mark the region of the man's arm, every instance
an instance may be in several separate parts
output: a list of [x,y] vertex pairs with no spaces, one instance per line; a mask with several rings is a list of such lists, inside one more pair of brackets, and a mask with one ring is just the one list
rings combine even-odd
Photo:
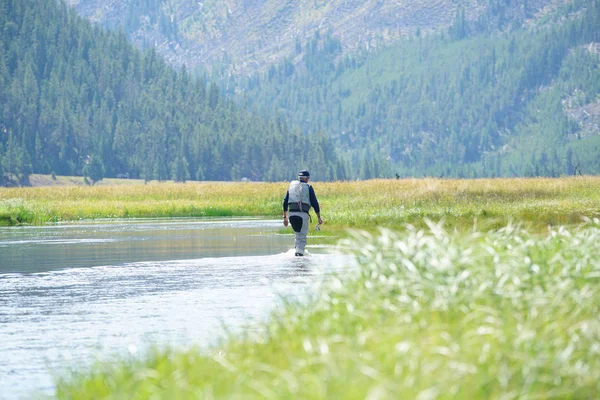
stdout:
[[320,214],[320,206],[313,188],[312,186],[309,186],[309,197],[311,204],[312,208],[313,207],[318,218],[318,223],[322,225],[323,221]]
[[283,201],[283,223],[286,228],[288,225],[288,211],[289,195],[289,191],[287,191]]

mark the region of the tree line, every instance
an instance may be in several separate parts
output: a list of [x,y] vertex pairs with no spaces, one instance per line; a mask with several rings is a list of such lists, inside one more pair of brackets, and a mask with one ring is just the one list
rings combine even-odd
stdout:
[[[521,20],[509,18],[516,1],[489,0],[489,12],[474,22],[465,21],[463,9],[458,11],[454,23],[447,31],[425,37],[420,34],[383,49],[355,54],[345,54],[339,42],[331,32],[316,34],[310,42],[296,44],[294,57],[299,63],[286,59],[263,73],[227,82],[228,96],[250,104],[266,114],[275,109],[307,132],[327,132],[342,153],[349,154],[348,161],[361,178],[404,176],[486,177],[495,176],[555,176],[580,173],[600,174],[600,129],[587,131],[566,105],[576,96],[578,107],[597,103],[600,95],[600,57],[590,44],[600,42],[600,0],[577,0],[565,5],[526,28],[519,26]],[[528,7],[526,0],[522,4],[523,18],[527,17]]]
[[345,179],[349,166],[337,153],[332,140],[325,134],[308,135],[289,124],[282,116],[264,117],[250,107],[243,107],[224,97],[217,84],[206,77],[195,77],[184,68],[176,70],[168,66],[152,49],[141,51],[131,45],[122,31],[108,32],[92,25],[64,3],[53,0],[0,0],[0,173],[7,181],[25,184],[29,174],[84,175],[92,182],[105,177],[125,176],[150,180],[235,180],[245,178],[252,180],[283,180],[294,176],[298,169],[309,168],[315,170],[317,179]]
[[[296,42],[289,56],[266,71],[247,77],[230,76],[223,80],[169,67],[152,49],[141,51],[132,47],[123,30],[107,32],[78,17],[68,6],[53,0],[0,0],[0,175],[11,181],[26,182],[30,173],[84,175],[92,182],[105,177],[124,176],[149,180],[284,180],[302,167],[317,171],[317,180],[417,176],[477,177],[492,176],[551,176],[600,173],[600,136],[597,128],[573,116],[598,102],[600,91],[600,60],[591,43],[600,42],[600,0],[576,0],[537,21],[535,27],[521,28],[513,15],[514,5],[502,0],[489,0],[489,12],[473,23],[465,20],[463,9],[458,11],[453,25],[445,32],[427,36],[417,35],[379,50],[347,54],[332,32],[317,33],[307,43]],[[157,6],[136,1],[131,8]],[[524,13],[528,13],[527,0],[522,0]]]

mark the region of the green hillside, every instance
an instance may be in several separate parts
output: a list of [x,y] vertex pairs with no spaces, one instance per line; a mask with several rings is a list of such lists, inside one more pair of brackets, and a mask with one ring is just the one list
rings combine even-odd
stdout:
[[296,171],[309,165],[318,171],[317,179],[344,178],[345,168],[337,160],[334,147],[326,135],[306,135],[297,129],[291,129],[282,118],[265,119],[224,99],[216,84],[194,78],[185,70],[175,71],[152,50],[141,52],[130,44],[123,33],[108,33],[78,16],[72,9],[53,0],[0,0],[0,177],[5,176],[5,184],[26,183],[29,174],[84,175],[92,182],[102,178],[122,175],[149,180],[226,180],[246,178],[253,180],[282,180],[294,175]]
[[346,53],[333,33],[316,34],[311,41],[297,46],[297,55],[271,67],[268,72],[237,80],[236,85],[228,81],[229,95],[254,105],[267,114],[275,109],[308,132],[327,131],[340,149],[348,154],[361,178],[388,176],[442,176],[465,177],[496,176],[551,176],[600,173],[600,2],[596,0],[575,0],[538,20],[535,25],[511,28],[502,33],[481,27],[492,27],[498,16],[492,13],[488,22],[469,23],[461,12],[457,13],[454,24],[443,34],[423,37],[418,35],[381,50],[352,54]]
[[[411,31],[409,35],[382,48],[350,49],[339,31],[316,31],[308,41],[295,37],[290,48],[281,47],[282,60],[252,74],[230,74],[233,60],[223,59],[218,74],[197,76],[184,68],[174,70],[147,41],[148,50],[139,50],[129,43],[125,31],[158,26],[161,33],[175,39],[194,30],[180,26],[195,13],[183,2],[111,2],[80,0],[77,7],[105,7],[107,16],[96,15],[114,30],[107,31],[78,17],[73,9],[49,0],[0,0],[0,106],[0,167],[8,184],[27,181],[28,174],[86,175],[90,182],[106,177],[126,176],[151,180],[240,180],[283,180],[304,166],[318,172],[317,179],[345,179],[404,176],[477,177],[505,176],[552,176],[600,173],[600,8],[598,0],[575,0],[554,8],[543,8],[545,1],[487,1],[472,9],[439,3],[435,9],[439,24]],[[232,14],[221,21],[204,8],[202,23],[221,29],[236,16],[241,3],[232,2]],[[369,27],[384,18],[375,11],[399,15],[400,9],[385,2],[365,6],[374,16]],[[319,20],[315,10],[308,8],[289,8],[290,15],[305,22]],[[342,17],[351,11],[336,5],[317,7],[324,15]],[[168,18],[170,7],[180,13],[189,10],[188,19]],[[256,16],[254,30],[274,29]],[[215,13],[225,2],[206,3]],[[256,3],[247,3],[249,15],[258,11]],[[272,3],[266,14],[281,9]],[[433,3],[421,2],[420,7],[433,7]],[[442,24],[452,12],[449,26]],[[120,13],[126,19],[108,18]]]

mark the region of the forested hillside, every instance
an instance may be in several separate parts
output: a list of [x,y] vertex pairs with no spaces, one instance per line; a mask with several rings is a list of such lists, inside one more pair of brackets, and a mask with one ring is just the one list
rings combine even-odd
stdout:
[[0,177],[26,184],[29,174],[87,175],[91,181],[121,175],[149,180],[186,179],[228,180],[246,177],[252,180],[279,180],[293,177],[297,169],[310,165],[318,179],[345,178],[345,168],[337,159],[332,141],[326,135],[307,135],[288,126],[282,118],[265,119],[224,99],[216,85],[193,77],[184,69],[176,72],[152,51],[141,52],[129,44],[124,34],[106,32],[84,20],[66,5],[55,0],[0,0]]
[[[443,176],[466,177],[493,176],[554,176],[579,173],[600,174],[600,0],[575,0],[536,21],[534,25],[512,28],[503,33],[483,32],[458,13],[453,25],[444,33],[426,37],[416,36],[379,51],[347,54],[334,34],[316,34],[311,41],[297,46],[297,59],[287,59],[263,73],[257,73],[248,78],[230,79],[223,84],[231,97],[241,97],[267,114],[276,110],[309,132],[327,131],[340,148],[352,156],[354,166],[362,178],[385,176]],[[497,21],[498,17],[490,13],[490,21]]]
[[[81,18],[65,4],[52,0],[0,0],[0,169],[9,180],[26,182],[29,174],[87,175],[91,182],[104,177],[126,176],[145,179],[272,180],[288,179],[298,168],[311,167],[317,179],[344,179],[403,176],[446,176],[451,177],[567,175],[600,173],[600,0],[567,0],[562,7],[540,10],[545,1],[491,0],[479,3],[478,11],[457,7],[447,28],[426,33],[416,29],[409,36],[383,48],[350,51],[334,31],[317,31],[308,42],[296,38],[281,61],[253,74],[194,75],[184,67],[175,71],[153,50],[135,49],[115,23],[110,32]],[[175,39],[181,32],[176,19],[169,18],[168,7],[182,2],[148,1],[111,1],[127,17],[132,29],[159,24],[162,33]],[[369,3],[370,10],[393,10],[388,2]],[[248,2],[248,10],[257,8],[257,2]],[[135,17],[137,11],[150,19]]]

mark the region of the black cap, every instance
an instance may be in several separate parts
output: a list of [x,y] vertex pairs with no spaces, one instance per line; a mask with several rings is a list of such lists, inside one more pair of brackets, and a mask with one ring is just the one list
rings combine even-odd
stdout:
[[308,170],[301,170],[298,174],[299,177],[310,177],[310,174]]

